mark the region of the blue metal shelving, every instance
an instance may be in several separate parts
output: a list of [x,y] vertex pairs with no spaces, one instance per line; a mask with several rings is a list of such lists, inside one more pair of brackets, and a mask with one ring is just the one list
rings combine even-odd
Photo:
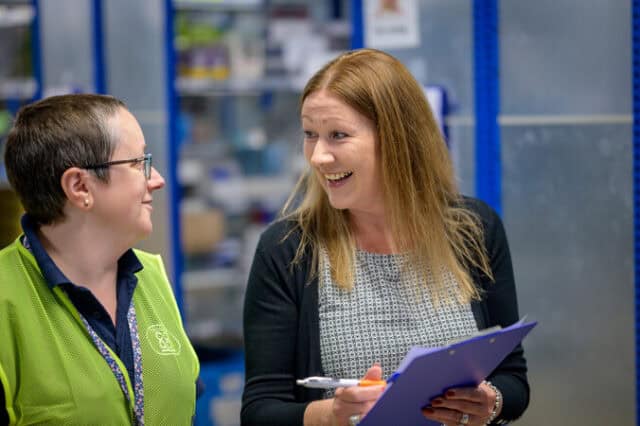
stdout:
[[94,65],[93,69],[94,79],[94,89],[95,93],[103,94],[107,93],[107,89],[105,69],[105,61],[103,29],[103,9],[102,0],[93,0],[91,7],[93,26],[92,25],[93,34],[93,59]]
[[636,398],[636,422],[640,425],[640,318],[640,0],[633,0],[632,5],[632,47],[633,113],[633,194],[634,216],[634,264],[635,298],[635,322]]
[[489,204],[500,214],[502,213],[501,190],[501,164],[500,131],[497,119],[499,112],[499,57],[498,34],[498,0],[474,0],[473,5],[474,63],[475,124],[476,156],[476,196]]
[[178,113],[178,102],[175,88],[176,74],[176,53],[174,47],[174,19],[175,13],[173,0],[165,0],[165,31],[166,77],[167,127],[167,131],[169,143],[167,154],[168,169],[167,174],[169,197],[170,237],[171,245],[172,276],[170,277],[173,284],[177,304],[184,322],[186,318],[182,281],[183,261],[181,247],[180,210],[180,186],[177,175],[177,167],[173,166],[178,162],[179,155],[178,150],[179,141],[177,117]]

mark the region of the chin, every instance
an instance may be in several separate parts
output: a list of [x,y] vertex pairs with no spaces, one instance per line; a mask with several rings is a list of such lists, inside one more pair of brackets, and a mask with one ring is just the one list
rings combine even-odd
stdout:
[[152,233],[153,229],[153,225],[149,222],[144,224],[140,227],[138,232],[137,232],[139,240],[147,238]]
[[342,202],[329,199],[329,203],[334,209],[341,210],[345,210],[350,208],[350,207],[349,203]]

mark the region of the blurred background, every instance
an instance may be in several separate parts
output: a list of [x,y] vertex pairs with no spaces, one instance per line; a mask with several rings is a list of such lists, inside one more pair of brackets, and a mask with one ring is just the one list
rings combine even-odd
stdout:
[[[202,373],[207,389],[197,406],[196,425],[237,425],[243,380],[241,323],[243,294],[249,267],[260,232],[273,220],[304,165],[298,111],[300,91],[309,76],[332,57],[353,47],[377,47],[399,57],[426,89],[446,135],[462,191],[485,199],[500,211],[509,237],[519,295],[520,313],[540,322],[524,344],[530,368],[531,406],[517,425],[636,425],[634,262],[632,1],[620,0],[473,0],[198,0],[55,0],[0,1],[0,149],[16,110],[26,102],[55,94],[79,92],[109,93],[124,100],[141,124],[156,167],[167,180],[167,189],[154,198],[154,234],[141,247],[164,255],[188,331],[202,362]],[[8,183],[0,159],[0,248],[19,236],[21,208]]]

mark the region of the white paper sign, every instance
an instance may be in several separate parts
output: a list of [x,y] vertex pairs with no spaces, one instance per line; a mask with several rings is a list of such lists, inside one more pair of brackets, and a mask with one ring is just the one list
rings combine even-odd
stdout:
[[365,37],[365,46],[373,48],[403,48],[419,46],[419,30],[418,9],[417,0],[364,0],[364,7],[365,21],[364,25]]
[[443,135],[444,135],[444,92],[442,88],[434,86],[425,86],[424,89],[425,94],[432,111],[434,117]]

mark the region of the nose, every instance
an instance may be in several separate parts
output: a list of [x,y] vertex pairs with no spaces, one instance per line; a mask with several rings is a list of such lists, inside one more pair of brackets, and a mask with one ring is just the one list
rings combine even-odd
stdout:
[[315,167],[319,167],[330,163],[334,161],[334,157],[331,151],[327,145],[323,138],[319,138],[314,145],[312,149],[311,155],[309,159],[310,163]]
[[154,168],[156,167],[152,167],[151,170],[151,175],[147,182],[147,185],[150,192],[163,188],[165,185],[165,181],[161,174]]

